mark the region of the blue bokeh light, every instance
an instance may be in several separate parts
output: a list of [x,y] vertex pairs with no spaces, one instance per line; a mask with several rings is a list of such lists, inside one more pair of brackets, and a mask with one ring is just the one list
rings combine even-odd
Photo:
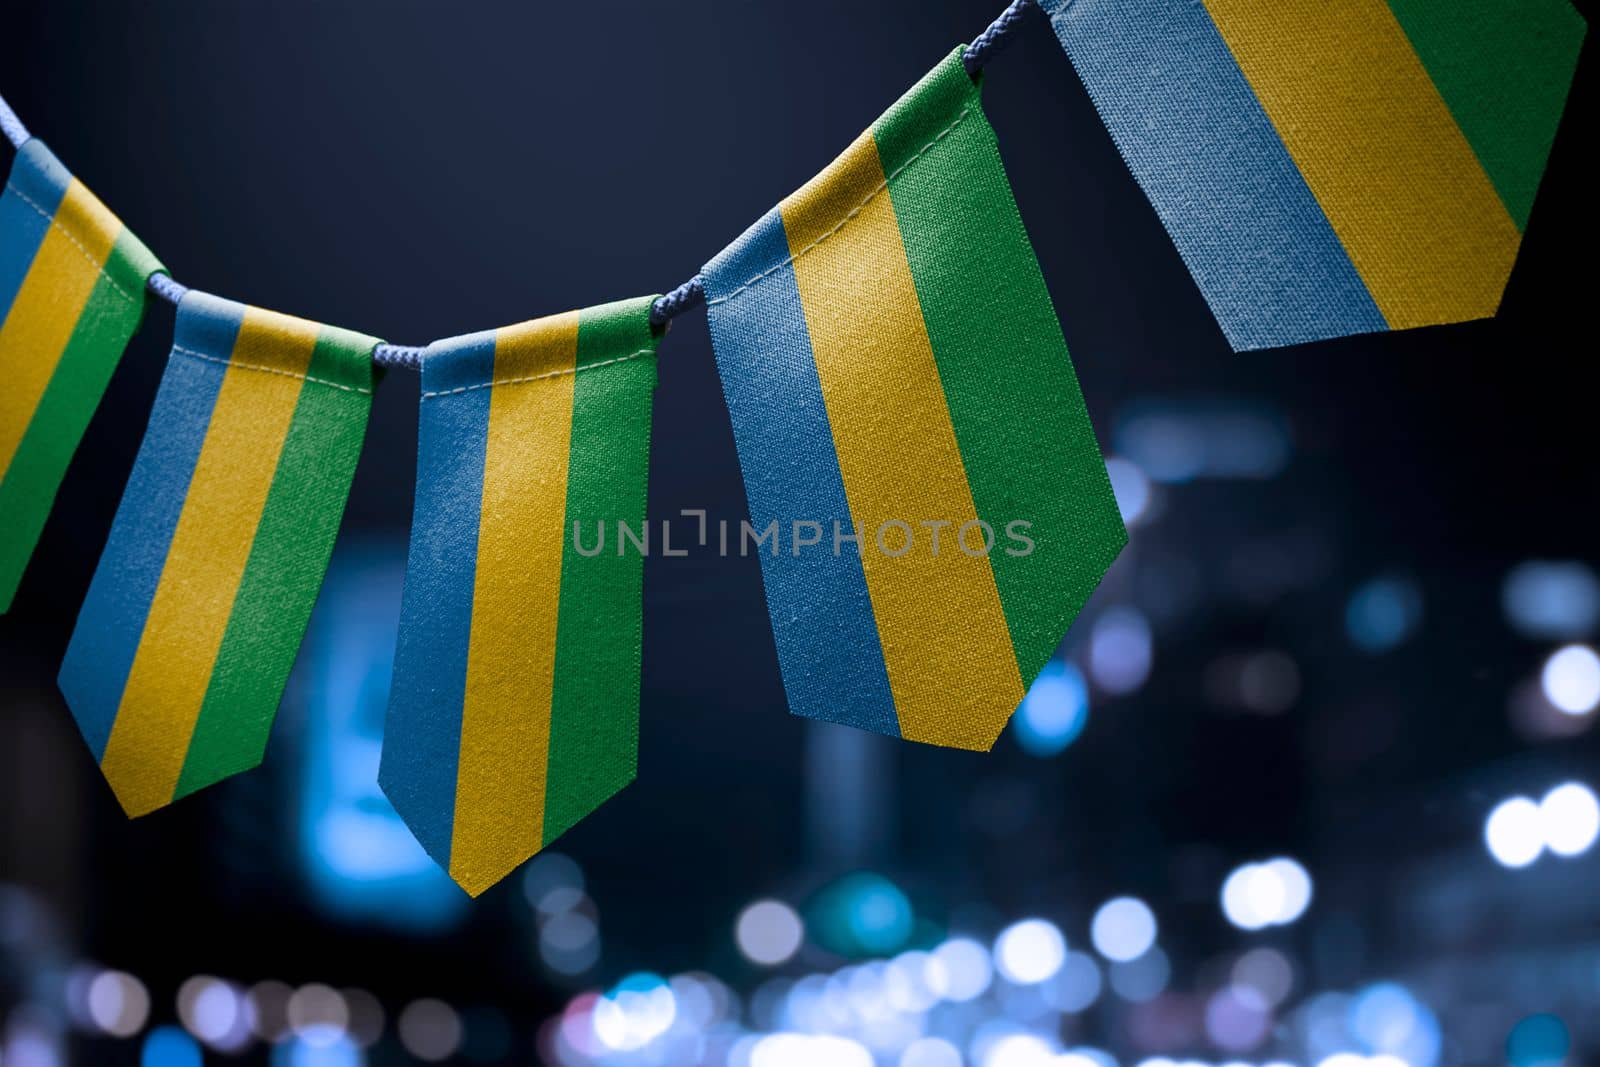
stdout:
[[303,761],[295,787],[298,794],[300,863],[317,905],[332,915],[412,930],[441,930],[463,917],[468,900],[426,854],[377,785],[377,777],[396,638],[404,556],[398,543],[382,542],[344,548],[334,554],[297,669],[295,692],[304,693]]
[[1369,1053],[1395,1055],[1412,1067],[1432,1067],[1437,1062],[1441,1044],[1441,1030],[1436,1015],[1401,984],[1381,981],[1362,990],[1350,1000],[1347,1027],[1363,1044]]
[[162,1026],[154,1029],[146,1036],[141,1050],[140,1067],[202,1067],[203,1059],[201,1050],[196,1041],[180,1028],[173,1026]]
[[1403,643],[1414,633],[1421,621],[1423,606],[1421,593],[1415,582],[1405,577],[1387,576],[1374,579],[1360,586],[1350,597],[1345,614],[1346,631],[1352,643],[1362,650],[1373,653],[1389,651]]
[[1585,637],[1600,623],[1600,581],[1590,567],[1582,562],[1540,561],[1534,560],[1520,564],[1507,575],[1502,590],[1502,605],[1509,622],[1520,634],[1533,639],[1564,640]]
[[1283,471],[1292,456],[1292,442],[1287,423],[1278,410],[1252,401],[1223,401],[1145,402],[1119,419],[1114,435],[1116,450],[1134,462],[1153,482],[1179,484],[1202,478],[1223,479],[1270,479]]
[[341,1036],[328,1043],[315,1043],[297,1039],[282,1043],[272,1048],[271,1067],[360,1067],[366,1060],[359,1047],[347,1037]]
[[1567,1027],[1559,1017],[1551,1014],[1536,1014],[1524,1018],[1513,1027],[1507,1039],[1506,1054],[1511,1067],[1562,1067],[1571,1048],[1571,1038]]
[[860,872],[843,877],[820,891],[808,906],[808,928],[823,947],[840,955],[855,958],[892,955],[907,946],[915,930],[915,916],[910,901],[899,887],[879,874]]
[[1025,753],[1040,758],[1052,757],[1063,751],[1082,733],[1087,721],[1089,710],[1088,688],[1081,673],[1075,666],[1060,660],[1051,660],[1038,675],[1012,720],[1012,734]]

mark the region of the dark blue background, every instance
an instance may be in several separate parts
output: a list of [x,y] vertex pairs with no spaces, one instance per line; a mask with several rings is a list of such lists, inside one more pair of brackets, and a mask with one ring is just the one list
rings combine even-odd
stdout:
[[[1503,570],[1524,557],[1596,558],[1593,178],[1583,159],[1592,64],[1586,61],[1501,314],[1495,321],[1233,355],[1036,10],[987,73],[984,100],[1104,445],[1119,412],[1148,397],[1228,397],[1272,403],[1293,423],[1296,461],[1277,481],[1196,491],[1143,551],[1180,559],[1205,587],[1230,566],[1252,567],[1251,538],[1304,531],[1330,552],[1290,602],[1249,606],[1216,594],[1163,646],[1151,686],[1095,723],[1069,762],[1029,762],[1005,742],[989,757],[893,745],[898,791],[875,864],[1007,912],[1158,882],[1195,848],[1323,850],[1357,884],[1424,842],[1455,848],[1478,832],[1477,769],[1519,758],[1500,709],[1504,688],[1542,656],[1492,626]],[[999,0],[771,3],[123,3],[12,4],[0,35],[0,89],[27,123],[190,286],[411,344],[674,286],[834,155],[914,81],[997,13]],[[484,897],[465,933],[413,944],[319,920],[285,886],[275,799],[242,779],[133,824],[122,819],[53,692],[53,676],[134,455],[170,340],[171,310],[158,305],[131,347],[79,452],[14,609],[0,621],[7,755],[0,756],[0,876],[47,890],[80,949],[140,966],[156,987],[202,969],[361,981],[410,997],[420,985],[540,1015],[559,1002],[502,949],[511,888]],[[627,966],[686,967],[726,954],[726,922],[746,899],[826,873],[803,839],[802,725],[786,715],[755,561],[696,556],[646,566],[641,778],[562,843],[584,862]],[[697,506],[737,522],[743,491],[701,311],[680,317],[661,346],[649,511],[657,520]],[[403,538],[411,508],[418,379],[402,370],[382,382],[345,522],[347,534]],[[1204,663],[1221,649],[1266,641],[1303,650],[1307,716],[1250,728],[1190,714]],[[1394,564],[1418,574],[1430,593],[1428,630],[1414,660],[1356,669],[1335,654],[1343,593],[1356,578]],[[1328,761],[1329,738],[1378,716],[1376,751]],[[978,795],[1018,815],[1006,832],[973,830]],[[1596,767],[1593,739],[1552,758],[1566,768]],[[250,862],[223,863],[216,842],[241,839],[241,810]],[[1184,937],[1204,942],[1220,922],[1210,906]],[[1381,795],[1421,828],[1389,831]],[[1341,840],[1342,828],[1364,820],[1372,832],[1357,846]]]

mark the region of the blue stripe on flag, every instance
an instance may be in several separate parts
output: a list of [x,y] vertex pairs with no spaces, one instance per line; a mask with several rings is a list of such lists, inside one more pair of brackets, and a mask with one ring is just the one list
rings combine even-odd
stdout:
[[1389,328],[1328,221],[1199,0],[1040,0],[1103,120],[1173,240],[1234,349],[1256,349]]
[[[103,756],[179,519],[227,369],[223,364],[174,351],[169,357],[148,426],[59,673],[59,685],[97,761]],[[242,320],[242,306],[191,290],[179,304],[173,347],[202,352],[231,351]]]
[[462,389],[494,380],[495,336],[494,330],[431,345],[422,362],[422,393],[458,393],[423,398],[420,404],[417,487],[398,641],[379,777],[383,790],[423,846],[441,867],[449,868],[477,559],[491,388]]
[[[852,522],[781,217],[775,208],[704,268],[709,325],[741,465],[751,521],[758,533],[776,520],[781,543],[778,555],[759,549],[766,594],[783,679],[792,713],[899,736],[899,727],[860,557],[850,543],[833,555],[833,522],[851,534]],[[822,542],[792,554],[793,524],[798,519],[822,524]],[[758,284],[743,288],[752,278],[770,271]],[[869,549],[873,531],[864,531]]]

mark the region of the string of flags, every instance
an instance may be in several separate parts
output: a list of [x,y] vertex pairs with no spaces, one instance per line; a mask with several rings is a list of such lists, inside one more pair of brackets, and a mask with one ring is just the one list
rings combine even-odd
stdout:
[[[955,49],[826,168],[757,221],[666,301],[646,296],[436,342],[404,361],[421,364],[417,492],[379,783],[426,849],[469,894],[483,892],[633,779],[638,748],[642,543],[660,312],[702,294],[745,487],[784,687],[792,713],[937,745],[986,751],[1127,539],[1054,308],[1008,183],[973,68],[1027,6],[1019,0],[972,47]],[[60,671],[60,690],[114,793],[134,817],[257,764],[323,578],[367,425],[380,340],[176,286],[158,259],[0,103],[0,125],[19,148],[0,206],[0,611],[8,609],[68,463],[155,286],[178,294],[174,341],[149,424]],[[1242,350],[1493,314],[1520,243],[1586,28],[1565,0],[1204,0],[1037,0],[1233,347]]]

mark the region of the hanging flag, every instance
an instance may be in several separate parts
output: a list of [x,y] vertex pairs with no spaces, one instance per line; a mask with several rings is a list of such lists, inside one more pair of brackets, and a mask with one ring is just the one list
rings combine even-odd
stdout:
[[987,750],[1127,539],[1053,308],[1002,168],[994,136],[957,51],[919,83],[825,170],[754,225],[703,270],[711,335],[739,454],[768,603],[791,712],[919,741]]
[[141,815],[257,764],[325,571],[360,450],[371,401],[375,339],[190,291],[178,305],[175,341],[141,447],[60,671],[60,688],[102,770],[129,816]]
[[1106,124],[1235,350],[1256,349],[1345,335],[1478,319],[1494,315],[1513,264],[1575,69],[1586,25],[1565,0],[1039,0]]
[[0,533],[0,613],[8,609],[70,460],[127,343],[140,324],[144,312],[146,278],[164,269],[146,247],[35,138],[20,147],[0,204],[0,381]]
[[643,551],[619,529],[624,523],[636,538],[643,529],[657,335],[648,322],[651,298],[639,298],[435,343],[423,355],[417,493],[398,644],[379,783],[430,855],[467,891],[476,896],[573,825],[634,778],[637,753]]

